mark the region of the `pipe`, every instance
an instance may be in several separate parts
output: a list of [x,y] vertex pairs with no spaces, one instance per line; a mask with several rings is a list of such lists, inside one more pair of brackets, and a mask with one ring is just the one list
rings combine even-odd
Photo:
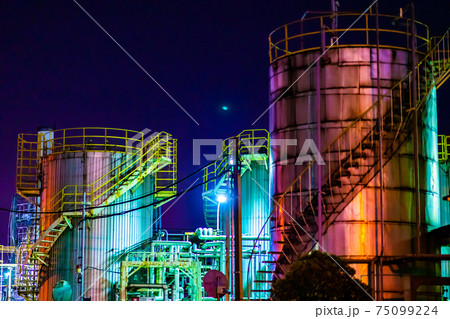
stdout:
[[236,150],[235,152],[236,156],[236,162],[234,166],[233,173],[233,177],[234,183],[233,188],[234,194],[233,203],[234,223],[235,227],[234,238],[235,248],[234,246],[235,264],[235,275],[234,273],[235,281],[235,300],[239,301],[243,300],[243,296],[242,259],[242,219],[241,196],[241,178],[240,174],[241,168],[241,164],[240,155],[238,150],[239,144],[238,138],[234,138]]
[[165,229],[161,229],[160,231],[165,233],[166,234],[166,238],[165,241],[168,241],[169,239],[169,234],[167,230]]
[[[220,271],[224,272],[226,268],[225,269],[226,265],[224,259],[224,253],[226,250],[226,246],[225,242],[221,241],[218,241],[214,242],[209,242],[202,245],[202,249],[197,249],[195,246],[192,250],[193,253],[206,254],[211,254],[211,251],[204,251],[204,249],[216,247],[219,247],[219,252],[217,252],[219,257],[219,265]],[[213,253],[213,256],[217,256],[217,255]]]
[[[331,10],[333,13],[333,18],[331,20],[331,29],[333,30],[337,29],[337,1],[335,0],[331,0]],[[320,148],[319,149],[320,151]]]
[[153,241],[151,245],[152,247],[159,246],[176,246],[187,247],[191,247],[192,243],[187,241],[170,241],[166,240],[168,241]]
[[[226,256],[225,261],[225,274],[228,279],[229,287],[232,287],[231,278],[231,274],[230,265],[231,267],[230,258],[230,249],[231,227],[230,223],[231,215],[231,209],[230,205],[227,205],[227,208],[225,214],[226,222],[226,226],[225,224],[226,229],[225,244],[226,242],[225,252]],[[227,179],[227,189],[230,189],[230,186],[229,179]],[[230,299],[230,294],[226,294],[226,300],[229,301]]]
[[83,199],[82,220],[82,235],[81,256],[81,298],[82,302],[84,300],[84,296],[85,268],[85,246],[86,226],[85,212],[86,200],[86,192],[84,192],[83,195]]
[[384,186],[383,171],[384,173],[383,164],[383,140],[382,136],[383,130],[383,120],[381,107],[381,99],[380,76],[380,62],[379,51],[380,47],[379,30],[379,20],[378,1],[376,4],[376,38],[377,44],[376,48],[377,62],[377,91],[378,105],[377,112],[379,132],[378,140],[379,142],[379,179],[380,189],[379,193],[380,201],[379,209],[380,213],[380,248],[379,281],[379,290],[380,296],[379,300],[383,300],[383,275],[382,258],[384,251],[384,217],[383,194]]
[[180,289],[180,283],[179,285],[180,277],[180,272],[179,268],[175,268],[174,271],[174,289],[172,297],[173,302],[181,299],[179,295]]
[[[202,234],[202,230],[206,230],[206,228],[197,228],[194,234],[195,235],[201,240],[218,240],[225,241],[228,237],[224,235],[204,235]],[[254,240],[265,241],[270,241],[270,237],[265,237],[249,236],[243,235],[242,238],[243,241],[250,240],[256,241]],[[232,238],[234,237],[233,235]]]
[[[322,59],[319,59],[316,65],[316,104],[315,108],[316,118],[316,139],[317,147],[320,151],[322,149],[321,136],[321,71],[321,63]],[[318,196],[317,210],[318,218],[318,250],[322,252],[322,234],[323,236],[322,223],[323,215],[322,208],[322,166],[318,164],[317,167],[317,180],[316,180]],[[325,51],[325,28],[323,25],[321,28],[321,50],[320,55]]]
[[415,194],[416,216],[416,228],[417,244],[416,253],[419,254],[421,253],[420,241],[421,233],[421,225],[420,202],[420,188],[419,181],[420,179],[418,147],[419,140],[418,125],[417,102],[417,84],[416,63],[417,65],[416,56],[416,39],[415,14],[414,3],[412,2],[410,3],[411,13],[411,22],[412,42],[411,47],[412,51],[412,55],[411,59],[412,63],[412,91],[412,106],[410,106],[414,108],[414,155],[415,177]]

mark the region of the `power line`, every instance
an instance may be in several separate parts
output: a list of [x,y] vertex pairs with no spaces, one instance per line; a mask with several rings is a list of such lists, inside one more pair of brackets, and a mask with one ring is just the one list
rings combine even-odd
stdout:
[[[176,185],[184,181],[198,173],[211,165],[212,165],[216,162],[212,162],[203,166],[192,173],[173,183],[157,191],[145,194],[135,198],[128,200],[110,204],[106,205],[95,206],[91,206],[84,208],[87,210],[111,207],[136,201],[150,196],[155,195]],[[61,211],[45,212],[26,212],[20,211],[4,208],[0,208],[0,211],[11,213],[26,214],[43,214],[47,215],[52,214],[58,214],[74,212],[79,211],[79,209],[73,209]]]
[[[184,195],[184,194],[193,190],[211,181],[207,180],[194,186],[166,198],[149,204],[134,208],[122,212],[96,216],[88,217],[87,217],[82,220],[87,219],[91,219],[89,220],[96,219],[108,218],[110,217],[124,215],[132,212],[137,210],[153,206],[167,201],[168,200]],[[213,178],[215,179],[219,178],[225,174],[229,172],[229,170],[225,170],[225,171]]]

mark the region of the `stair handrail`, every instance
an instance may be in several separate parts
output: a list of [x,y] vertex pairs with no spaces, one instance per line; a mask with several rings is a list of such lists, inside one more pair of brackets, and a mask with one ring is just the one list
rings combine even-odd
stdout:
[[[127,161],[121,164],[107,172],[90,184],[86,185],[66,185],[56,194],[50,199],[46,205],[45,212],[56,212],[62,210],[65,203],[63,198],[67,189],[75,188],[74,192],[67,195],[77,197],[84,192],[79,193],[77,188],[90,189],[91,190],[86,192],[88,200],[92,206],[97,199],[118,184],[122,182],[137,170],[139,169],[149,161],[164,155],[169,155],[170,149],[167,149],[168,145],[161,145],[158,149],[159,142],[164,139],[160,137],[164,135],[167,139],[168,143],[172,143],[171,139],[171,135],[165,132],[160,132],[153,138],[142,146],[139,150],[140,155],[124,168],[120,169],[120,167],[124,165]],[[115,184],[99,194],[96,194],[99,190],[117,177],[116,174],[105,182],[96,188],[93,187],[104,179],[110,176],[112,172],[119,170],[119,174],[126,171],[138,163],[139,161],[141,163],[124,176],[121,177]],[[147,146],[152,143],[152,147],[147,147]],[[143,151],[144,147],[147,150]],[[150,154],[153,156],[146,156]]]
[[[140,156],[125,167],[121,169],[122,164],[112,169],[92,183],[92,197],[91,202],[93,203],[107,192],[118,185],[125,180],[135,172],[141,168],[149,161],[164,156],[159,152],[166,146],[158,144],[162,141],[165,143],[170,143],[171,135],[166,132],[160,132],[139,149]],[[117,182],[102,192],[101,189],[109,184],[113,179],[117,179]],[[111,176],[115,171],[115,174],[106,181],[102,183],[102,180]],[[124,171],[127,175],[121,176]],[[100,195],[95,193],[100,192]],[[95,186],[100,183],[102,184]],[[125,163],[129,160],[127,159]],[[126,173],[129,169],[130,171]]]

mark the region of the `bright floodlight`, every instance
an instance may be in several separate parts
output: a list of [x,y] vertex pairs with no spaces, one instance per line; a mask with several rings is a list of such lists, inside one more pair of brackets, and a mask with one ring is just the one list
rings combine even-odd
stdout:
[[218,195],[217,200],[219,203],[223,203],[226,202],[227,199],[225,195]]

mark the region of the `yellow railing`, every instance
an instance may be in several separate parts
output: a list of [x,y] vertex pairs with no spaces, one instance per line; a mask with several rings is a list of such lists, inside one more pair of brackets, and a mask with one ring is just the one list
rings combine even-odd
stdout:
[[68,185],[63,188],[52,198],[47,202],[44,211],[51,212],[63,211],[68,209],[81,210],[84,204],[84,193],[86,193],[87,202],[89,202],[92,197],[92,185]]
[[111,128],[89,127],[85,128],[72,128],[56,130],[38,134],[18,134],[17,156],[16,185],[18,191],[26,194],[38,196],[40,187],[38,179],[40,166],[40,158],[52,154],[57,154],[73,152],[111,152],[131,154],[139,152],[145,140],[145,133],[131,130]]
[[156,198],[163,198],[171,196],[176,194],[177,189],[176,185],[174,185],[177,179],[177,140],[173,139],[170,152],[171,154],[171,161],[165,166],[160,169],[154,174],[155,182],[155,192],[158,192]]
[[[372,47],[376,45],[376,15],[370,13],[364,14],[352,28],[346,29],[361,15],[356,13],[348,13],[342,12],[335,15],[325,15],[306,18],[286,24],[274,30],[269,36],[269,51],[270,63],[284,57],[306,51],[317,50],[321,48],[321,30],[325,27],[326,46],[327,48],[345,32],[346,33],[333,47]],[[410,27],[412,20],[391,15],[381,15],[380,13],[379,18],[380,47],[393,49],[410,50],[410,44],[412,35]],[[429,50],[429,29],[425,24],[415,21],[417,30],[418,52],[425,53]],[[330,29],[332,18],[337,18],[338,26],[336,29]]]
[[132,153],[139,151],[145,139],[144,133],[132,130],[128,130],[112,128],[89,127],[87,128],[73,128],[50,131],[44,135],[44,155],[65,153],[70,152],[83,152],[87,151],[104,152],[109,152]]
[[103,202],[103,199],[111,192],[118,189],[121,185],[146,164],[150,162],[164,157],[170,159],[172,155],[172,145],[171,136],[165,132],[160,132],[141,148],[139,148],[136,154],[129,157],[126,162],[112,169],[92,184],[92,203]]
[[438,155],[439,161],[448,161],[450,152],[450,136],[443,135],[439,135],[438,138]]
[[256,129],[254,130],[245,130],[235,137],[231,137],[223,141],[222,146],[222,156],[211,165],[204,170],[203,180],[205,183],[203,186],[203,192],[207,192],[209,190],[214,189],[219,181],[215,178],[220,175],[227,170],[230,164],[230,160],[233,158],[235,150],[234,139],[238,138],[238,148],[240,156],[249,156],[255,158],[259,156],[269,156],[269,134],[267,130],[263,129]]
[[19,192],[31,192],[39,190],[38,177],[38,151],[37,134],[21,134],[18,136],[17,147],[16,179],[16,187]]
[[[167,132],[161,132],[154,136],[135,152],[132,154],[128,154],[124,162],[123,162],[106,173],[91,184],[87,185],[67,185],[63,188],[51,199],[46,204],[45,211],[81,210],[84,202],[84,193],[86,193],[86,204],[89,206],[96,206],[100,205],[123,186],[127,182],[146,175],[146,170],[158,171],[161,166],[165,173],[164,177],[155,177],[156,190],[160,190],[174,183],[176,179],[176,142]],[[176,193],[176,184],[164,190],[163,195],[156,194],[155,198],[167,197]]]

